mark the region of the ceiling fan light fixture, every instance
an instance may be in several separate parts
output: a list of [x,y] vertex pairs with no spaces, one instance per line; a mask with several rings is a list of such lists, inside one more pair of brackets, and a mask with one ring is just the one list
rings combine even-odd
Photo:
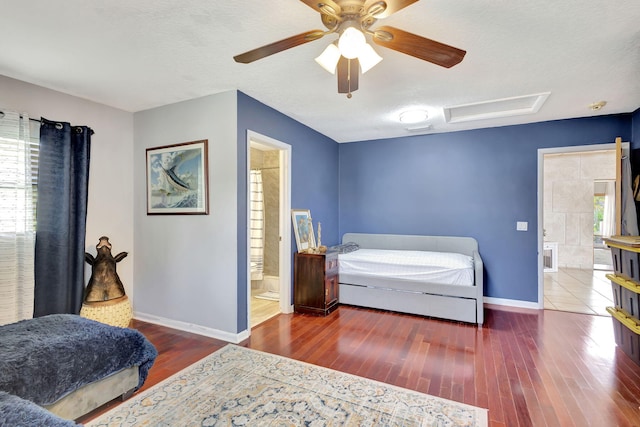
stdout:
[[370,44],[366,43],[359,55],[358,58],[360,64],[361,70],[363,74],[365,73],[379,63],[383,58],[377,54]]
[[415,109],[411,110],[406,110],[400,113],[399,118],[401,123],[409,124],[413,124],[423,122],[428,119],[428,115],[427,111],[420,109]]
[[366,44],[366,40],[364,35],[361,31],[351,25],[345,29],[339,39],[338,45],[341,55],[348,59],[353,59],[358,57]]
[[330,43],[325,49],[319,56],[315,58],[315,61],[326,70],[332,74],[335,74],[337,65],[341,54],[339,49],[334,43]]
[[[351,98],[353,92],[357,90],[360,73],[364,74],[382,60],[367,42],[368,38],[375,44],[445,68],[450,68],[464,59],[466,51],[390,26],[382,26],[373,31],[370,27],[380,19],[385,18],[417,2],[419,0],[302,0],[303,3],[320,13],[321,21],[327,30],[312,30],[261,46],[233,57],[236,62],[247,64],[288,49],[311,42],[327,35],[335,35],[339,37],[314,60],[332,74],[337,75],[338,93],[347,93],[347,98]],[[410,117],[410,113],[403,113],[400,121],[404,123],[419,123],[426,120],[428,116],[426,112],[421,112],[418,119]]]

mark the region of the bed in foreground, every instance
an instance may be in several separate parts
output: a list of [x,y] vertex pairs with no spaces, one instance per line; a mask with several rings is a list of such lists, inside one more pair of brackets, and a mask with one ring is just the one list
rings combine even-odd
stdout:
[[[155,347],[139,332],[133,329],[114,327],[75,315],[56,314],[22,321],[0,327],[0,391],[24,400],[21,411],[29,410],[29,403],[33,403],[64,419],[75,419],[117,397],[129,395],[143,384],[157,355]],[[15,408],[14,399],[4,395],[0,402],[0,426],[4,417],[12,416],[11,411]],[[42,415],[35,406],[31,416]]]
[[477,241],[469,237],[403,235],[346,233],[342,239],[343,247],[351,243],[359,250],[339,255],[340,303],[382,309],[480,324],[484,322],[483,299],[483,263],[479,253]]

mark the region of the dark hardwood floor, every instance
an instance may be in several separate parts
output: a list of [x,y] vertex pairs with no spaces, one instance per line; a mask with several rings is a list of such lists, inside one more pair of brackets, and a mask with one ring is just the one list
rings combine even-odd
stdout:
[[[253,328],[249,339],[239,345],[296,359],[407,388],[489,409],[489,426],[640,426],[640,368],[615,346],[611,318],[555,311],[508,310],[487,306],[485,326],[479,328],[473,325],[340,305],[337,311],[326,317],[294,314],[277,316]],[[190,364],[224,346],[225,342],[134,320],[132,325],[148,337],[160,353],[143,390],[159,382]],[[86,421],[119,403],[115,401],[78,421]]]

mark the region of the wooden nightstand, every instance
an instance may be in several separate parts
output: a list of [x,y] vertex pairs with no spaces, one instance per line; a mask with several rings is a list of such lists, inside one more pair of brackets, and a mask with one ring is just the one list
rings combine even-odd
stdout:
[[339,295],[338,254],[334,251],[323,254],[294,253],[294,312],[301,313],[327,315],[336,309],[338,305]]

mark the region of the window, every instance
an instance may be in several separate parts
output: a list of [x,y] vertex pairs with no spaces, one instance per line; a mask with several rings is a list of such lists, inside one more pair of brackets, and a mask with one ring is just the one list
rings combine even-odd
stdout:
[[[0,135],[0,232],[19,233],[27,231],[25,227],[29,227],[29,231],[35,231],[36,223],[36,210],[39,149],[39,121],[30,121],[29,125],[30,135],[27,141],[18,138]],[[31,180],[24,178],[25,172],[30,167]],[[31,219],[27,221],[20,220],[28,211]],[[27,162],[26,155],[28,155],[31,162]]]
[[35,209],[34,204],[37,198],[37,182],[31,178],[37,179],[39,153],[39,129],[38,122],[30,122],[27,117],[23,118],[16,112],[0,112],[0,252],[1,256],[0,281],[0,294],[2,298],[0,306],[0,325],[11,323],[19,320],[32,318],[34,309],[34,259],[35,237]]

